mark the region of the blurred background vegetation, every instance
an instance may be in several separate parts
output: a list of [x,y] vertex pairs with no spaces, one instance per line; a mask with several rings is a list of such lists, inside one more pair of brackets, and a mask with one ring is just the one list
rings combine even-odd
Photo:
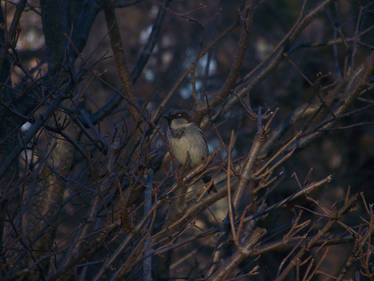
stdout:
[[[373,74],[374,60],[374,1],[366,0],[252,0],[243,1],[117,0],[1,0],[0,23],[0,167],[0,275],[2,280],[372,280],[374,276],[373,244],[374,154]],[[192,175],[171,161],[165,139],[166,122],[160,117],[175,109],[188,112],[205,133],[212,159]],[[207,192],[200,178],[208,170],[219,192]],[[232,213],[228,203],[227,193],[232,193]],[[177,190],[186,190],[182,197]]]

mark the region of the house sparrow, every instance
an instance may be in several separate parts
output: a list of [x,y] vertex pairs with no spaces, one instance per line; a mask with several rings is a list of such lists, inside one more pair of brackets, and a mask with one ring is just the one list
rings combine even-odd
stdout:
[[167,136],[169,144],[171,151],[178,162],[183,166],[187,164],[189,165],[189,168],[193,168],[201,164],[208,155],[208,148],[206,140],[200,128],[192,122],[189,116],[186,112],[178,112],[174,114],[170,114],[164,118],[168,119],[168,125]]
[[[193,168],[201,164],[208,155],[208,149],[207,142],[203,133],[199,127],[192,122],[190,116],[185,112],[178,112],[164,117],[168,120],[167,137],[171,151],[178,162],[183,166],[188,165],[188,168]],[[204,175],[203,178],[204,183],[207,183],[211,181],[211,177],[208,175]],[[218,191],[212,182],[209,189],[210,189],[216,192]]]

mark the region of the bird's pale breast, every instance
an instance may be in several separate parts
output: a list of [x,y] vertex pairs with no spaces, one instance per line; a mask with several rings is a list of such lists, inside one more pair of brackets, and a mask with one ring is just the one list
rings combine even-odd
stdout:
[[192,168],[200,164],[208,154],[207,145],[204,138],[201,133],[199,128],[192,127],[186,127],[183,135],[179,138],[173,137],[169,138],[171,148],[174,155],[178,162],[184,165],[187,159],[187,155],[189,154]]

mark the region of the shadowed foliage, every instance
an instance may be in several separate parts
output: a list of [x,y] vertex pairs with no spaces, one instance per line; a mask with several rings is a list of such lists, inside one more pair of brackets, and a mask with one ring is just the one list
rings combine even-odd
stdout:
[[[0,280],[370,280],[374,278],[373,247],[372,240],[374,227],[373,200],[374,135],[373,130],[374,2],[339,0],[298,1],[288,0],[199,1],[147,0],[119,1],[105,0],[1,0],[0,12]],[[205,134],[210,153],[203,163],[191,170],[178,164],[167,143],[165,114],[185,110]]]

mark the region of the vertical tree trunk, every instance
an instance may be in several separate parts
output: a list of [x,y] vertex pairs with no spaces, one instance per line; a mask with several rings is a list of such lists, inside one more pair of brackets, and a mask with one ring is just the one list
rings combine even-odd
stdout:
[[[46,274],[48,271],[48,267],[55,239],[56,230],[58,226],[58,216],[61,206],[63,198],[65,183],[64,178],[68,176],[73,161],[74,151],[74,147],[59,135],[51,134],[48,148],[48,159],[44,162],[35,190],[31,189],[25,193],[26,197],[31,198],[31,206],[28,207],[28,211],[23,218],[23,235],[32,239],[39,238],[32,244],[33,254],[33,259],[30,260],[30,264],[36,260],[43,259],[40,267]],[[71,125],[63,132],[75,138],[77,134],[74,126]],[[41,274],[40,270],[36,268],[30,277],[30,280],[39,280]],[[64,113],[58,113],[60,123],[67,117]]]

